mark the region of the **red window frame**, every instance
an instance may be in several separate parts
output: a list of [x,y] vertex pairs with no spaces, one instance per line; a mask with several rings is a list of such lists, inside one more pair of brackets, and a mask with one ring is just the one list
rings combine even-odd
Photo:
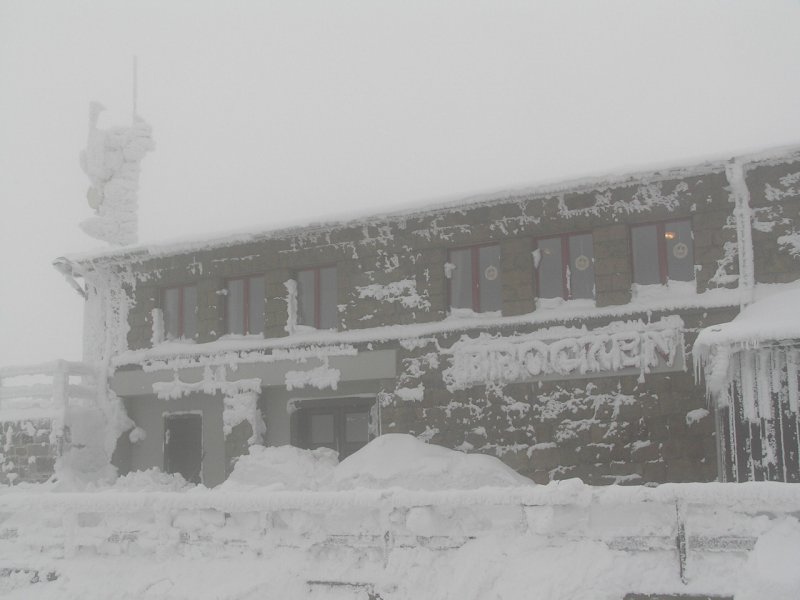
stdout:
[[[314,322],[311,326],[317,329],[321,329],[321,316],[322,312],[321,299],[321,270],[331,268],[337,269],[335,264],[330,264],[300,269],[295,272],[295,279],[298,283],[298,305],[300,301],[299,296],[299,274],[305,272],[314,272]],[[310,325],[306,323],[299,323],[302,325]],[[338,269],[337,276],[338,278]],[[299,309],[298,316],[299,318]]]
[[656,226],[656,240],[658,256],[659,272],[659,280],[661,285],[666,285],[669,280],[667,249],[665,234],[667,230],[666,226],[673,223],[688,223],[691,233],[694,231],[691,218],[680,218],[630,225],[628,233],[630,250],[632,259],[631,264],[632,273],[631,274],[633,282],[636,283],[636,275],[633,262],[633,256],[635,251],[633,243],[633,230],[638,227]]
[[187,285],[169,286],[161,289],[160,298],[160,305],[162,312],[162,317],[164,320],[164,337],[167,338],[166,315],[164,311],[166,304],[166,293],[170,290],[178,290],[178,302],[177,333],[176,338],[179,339],[185,337],[185,302],[184,293],[187,288],[191,287],[195,287],[195,284],[185,284]]
[[[500,243],[492,242],[482,244],[452,248],[448,249],[448,263],[452,264],[451,260],[453,252],[457,251],[470,250],[471,272],[472,284],[471,288],[472,302],[471,310],[477,313],[481,313],[480,292],[480,260],[479,253],[481,248],[496,246],[499,247]],[[448,306],[452,309],[452,279],[449,279],[447,289]]]
[[[593,231],[579,231],[547,236],[543,236],[533,239],[534,250],[539,249],[538,242],[542,240],[555,239],[560,238],[561,244],[561,269],[562,289],[561,298],[565,300],[572,299],[567,273],[572,258],[569,254],[569,238],[575,236],[584,235],[588,235],[592,236]],[[539,270],[535,269],[535,274],[536,290],[538,295],[540,288]],[[593,249],[591,254],[594,255]]]
[[[228,290],[230,282],[237,281],[243,281],[243,335],[250,335],[250,283],[252,279],[265,277],[263,275],[250,275],[242,277],[236,277],[225,279],[226,290]],[[228,325],[229,295],[229,290],[225,300],[224,320],[225,318],[226,329],[229,329]],[[229,330],[227,333],[231,333]]]

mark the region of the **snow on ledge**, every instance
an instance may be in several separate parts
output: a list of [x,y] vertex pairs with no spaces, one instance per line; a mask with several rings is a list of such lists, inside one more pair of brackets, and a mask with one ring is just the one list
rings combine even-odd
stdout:
[[695,353],[705,357],[712,346],[729,346],[756,347],[765,342],[775,342],[793,339],[800,339],[800,287],[795,283],[793,288],[775,293],[759,300],[747,307],[730,322],[709,327],[700,332],[694,346]]
[[[708,309],[736,306],[740,305],[740,292],[735,289],[718,288],[698,294],[666,292],[660,296],[618,305],[596,308],[566,303],[561,307],[514,316],[500,316],[493,313],[472,313],[468,316],[450,316],[442,320],[408,325],[395,325],[339,331],[329,330],[317,330],[276,338],[254,338],[226,339],[203,343],[166,342],[152,348],[123,352],[112,360],[114,367],[180,359],[202,362],[203,357],[219,357],[212,360],[213,364],[248,361],[259,362],[272,362],[276,360],[294,360],[314,357],[318,351],[328,356],[358,354],[351,344],[415,339],[448,332],[528,325],[546,325],[566,322],[623,317],[646,313],[704,308]],[[168,367],[164,365],[152,365],[153,369]],[[272,351],[268,357],[262,353]]]

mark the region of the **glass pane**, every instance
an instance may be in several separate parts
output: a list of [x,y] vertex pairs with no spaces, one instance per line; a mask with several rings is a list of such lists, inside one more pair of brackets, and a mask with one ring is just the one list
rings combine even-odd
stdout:
[[312,444],[331,444],[335,441],[334,432],[334,414],[311,414],[309,417],[309,442]]
[[355,442],[356,443],[367,442],[369,439],[369,414],[364,411],[359,413],[353,413],[345,414],[345,441],[349,443]]
[[541,298],[564,298],[562,246],[561,237],[538,240],[538,249],[540,253],[540,258],[538,268],[538,296]]
[[570,298],[584,298],[589,299],[594,298],[594,262],[592,236],[591,234],[570,235],[568,241],[570,261],[568,266]]
[[298,295],[298,324],[315,326],[315,314],[316,310],[315,301],[315,270],[304,270],[297,273]]
[[668,279],[682,281],[694,281],[694,266],[691,221],[681,221],[665,224],[665,240],[667,259]]
[[336,271],[335,267],[320,268],[320,320],[319,327],[322,329],[333,329],[337,328],[338,322],[338,297]]
[[253,277],[249,279],[249,298],[248,333],[253,334],[263,334],[264,330],[265,316],[265,281],[264,277]]
[[162,291],[162,309],[164,325],[164,332],[166,339],[174,339],[180,336],[180,327],[179,323],[180,315],[180,294],[178,288],[169,288]]
[[233,334],[244,334],[244,282],[241,278],[234,280],[230,280],[227,285],[226,310],[227,332]]
[[661,279],[658,252],[657,225],[634,226],[631,230],[634,274],[634,283],[647,285],[661,283]]
[[452,308],[463,308],[474,309],[473,303],[472,258],[472,249],[451,250],[449,261],[454,267],[451,272],[450,287],[450,304]]
[[187,286],[183,288],[183,337],[190,339],[195,337],[197,332],[196,327],[197,297],[195,286]]
[[482,312],[493,311],[498,311],[502,309],[502,287],[500,273],[500,248],[498,244],[493,246],[488,246],[480,247],[478,252],[479,256],[479,310]]

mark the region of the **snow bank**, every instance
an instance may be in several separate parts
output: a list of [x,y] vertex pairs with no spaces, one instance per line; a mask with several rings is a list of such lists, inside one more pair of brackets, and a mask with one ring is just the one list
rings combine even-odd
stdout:
[[266,447],[253,445],[249,449],[249,453],[238,458],[228,479],[216,489],[223,491],[244,491],[260,488],[272,490],[313,490],[322,488],[330,479],[338,461],[336,452],[325,447],[314,450],[305,450],[290,446]]
[[363,448],[339,463],[335,452],[326,448],[304,450],[290,446],[271,447],[251,446],[249,453],[237,459],[232,474],[217,490],[221,491],[276,490],[315,490],[319,491],[354,490],[361,488],[402,488],[408,490],[467,490],[490,487],[530,486],[533,482],[521,476],[494,457],[476,454],[471,455],[426,443],[408,434],[386,434],[373,440]]
[[193,484],[188,483],[180,474],[172,474],[164,473],[157,468],[152,468],[147,470],[132,472],[124,476],[119,477],[112,486],[106,488],[110,491],[121,493],[135,492],[137,493],[152,492],[179,492],[186,491],[193,488]]
[[758,538],[740,577],[736,600],[759,600],[766,598],[773,600],[796,600],[800,594],[800,571],[797,567],[800,563],[800,524],[795,517],[788,517],[776,522],[770,530]]
[[504,487],[532,485],[530,480],[518,474],[495,457],[477,454],[466,454],[423,442],[408,434],[386,434],[375,439],[362,449],[344,460],[334,471],[333,484],[337,489],[370,488],[390,488],[397,487],[414,490],[474,489],[484,487]]

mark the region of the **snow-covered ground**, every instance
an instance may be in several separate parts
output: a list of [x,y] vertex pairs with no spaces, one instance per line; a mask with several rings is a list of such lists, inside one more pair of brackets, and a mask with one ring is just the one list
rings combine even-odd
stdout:
[[536,486],[492,457],[464,454],[421,442],[410,436],[395,434],[380,437],[339,464],[331,451],[252,447],[250,455],[240,459],[227,483],[211,490],[153,470],[124,476],[109,484],[81,485],[69,478],[38,485],[22,485],[0,489],[0,594],[11,599],[178,599],[335,598],[582,599],[621,599],[627,592],[735,594],[735,598],[797,598],[800,580],[796,565],[800,559],[800,485],[764,483],[740,484],[670,484],[657,487],[591,487],[574,480]]

